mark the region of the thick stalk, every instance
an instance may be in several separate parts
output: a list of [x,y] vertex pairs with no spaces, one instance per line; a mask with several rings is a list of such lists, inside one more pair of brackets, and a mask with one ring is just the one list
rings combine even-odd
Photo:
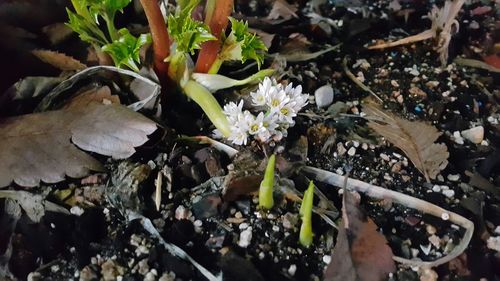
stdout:
[[167,58],[169,54],[170,42],[166,25],[162,14],[159,6],[156,0],[140,0],[142,6],[145,12],[149,25],[153,42],[155,71],[160,79],[165,81],[167,78],[168,67],[168,63],[164,62],[165,58]]
[[206,12],[207,15],[211,15],[209,25],[211,33],[219,40],[208,41],[203,44],[197,60],[195,68],[195,72],[203,73],[207,73],[216,59],[219,51],[221,47],[221,37],[222,33],[226,28],[229,21],[228,17],[230,16],[233,9],[234,1],[232,0],[218,0],[212,10]]
[[222,109],[217,101],[213,95],[204,87],[192,79],[186,82],[183,88],[185,94],[199,105],[205,113],[210,120],[215,126],[225,137],[229,137],[231,131],[229,123],[226,116],[224,114]]

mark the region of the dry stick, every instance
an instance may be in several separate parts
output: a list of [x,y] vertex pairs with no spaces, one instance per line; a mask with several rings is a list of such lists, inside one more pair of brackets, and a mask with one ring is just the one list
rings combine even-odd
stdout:
[[346,74],[352,81],[362,89],[372,95],[381,102],[383,103],[383,100],[375,93],[368,87],[365,85],[358,79],[356,77],[349,69],[347,66],[347,59],[348,58],[344,57],[343,62],[343,67]]
[[153,43],[154,55],[154,61],[155,69],[156,73],[161,81],[166,81],[168,73],[168,64],[164,61],[169,55],[170,42],[166,25],[162,14],[159,6],[156,0],[140,0],[142,6],[145,12],[147,18],[151,33]]
[[410,36],[396,41],[383,43],[367,47],[369,48],[367,49],[381,49],[393,47],[412,43],[426,40],[434,37],[435,35],[435,31],[430,29],[422,32],[416,35]]
[[[398,192],[390,190],[355,179],[348,179],[347,184],[348,189],[363,193],[371,197],[379,199],[389,199],[406,207],[415,209],[423,213],[426,213],[438,217],[445,218],[451,222],[464,228],[466,231],[462,240],[448,255],[431,262],[411,260],[396,256],[392,257],[395,261],[412,266],[434,267],[448,262],[459,256],[467,247],[472,237],[474,229],[474,224],[469,220],[455,213],[446,210],[438,206],[423,200]],[[307,166],[301,170],[318,181],[338,187],[342,187],[344,183],[345,177],[334,173],[313,167]]]
[[222,33],[226,28],[228,24],[228,17],[230,16],[233,9],[234,1],[232,0],[220,0],[216,1],[214,7],[210,7],[209,3],[213,5],[212,1],[208,0],[207,3],[207,8],[214,10],[207,11],[207,13],[210,17],[208,25],[209,25],[211,33],[218,39],[216,40],[208,41],[202,44],[202,48],[199,54],[196,64],[195,68],[195,72],[202,73],[207,73],[210,69],[217,57],[222,44],[221,41],[221,37]]

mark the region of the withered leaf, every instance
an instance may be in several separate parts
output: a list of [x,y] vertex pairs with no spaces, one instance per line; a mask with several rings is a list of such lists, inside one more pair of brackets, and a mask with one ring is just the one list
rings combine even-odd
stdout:
[[331,281],[375,281],[386,280],[389,273],[395,271],[396,267],[392,258],[393,254],[391,248],[387,245],[387,241],[384,236],[377,231],[377,226],[370,218],[365,215],[359,207],[359,201],[354,194],[345,190],[344,195],[342,212],[343,220],[340,226],[336,244],[332,255],[332,259],[325,272],[325,276],[324,280]]
[[71,71],[82,70],[88,67],[79,61],[65,54],[54,51],[48,50],[33,50],[32,53],[34,55],[44,62],[45,62],[61,70],[66,71]]
[[274,2],[271,10],[267,17],[267,19],[274,20],[281,18],[285,20],[289,20],[293,17],[298,18],[296,12],[298,9],[294,6],[290,4],[285,0],[275,0]]
[[418,121],[409,121],[398,117],[391,113],[384,111],[380,106],[373,102],[369,102],[363,106],[363,110],[368,116],[370,120],[375,120],[369,122],[368,126],[384,137],[390,142],[403,151],[416,167],[425,177],[428,182],[436,177],[439,172],[446,167],[449,154],[446,145],[441,143],[434,143],[441,134],[434,126]]
[[75,145],[82,149],[119,159],[128,157],[135,152],[134,147],[141,145],[148,140],[147,136],[156,130],[156,124],[140,114],[120,105],[107,105],[95,103],[82,107],[24,115],[0,120],[0,175],[0,187],[7,186],[13,181],[22,186],[29,187],[38,185],[40,180],[50,184],[64,180],[65,175],[76,178],[86,176],[90,170],[101,171],[103,166],[94,158],[78,149]]
[[84,91],[73,97],[63,106],[63,109],[69,109],[73,108],[84,107],[94,102],[101,103],[105,103],[120,104],[119,96],[115,95],[112,95],[110,88],[107,85],[102,87],[94,87],[85,91]]

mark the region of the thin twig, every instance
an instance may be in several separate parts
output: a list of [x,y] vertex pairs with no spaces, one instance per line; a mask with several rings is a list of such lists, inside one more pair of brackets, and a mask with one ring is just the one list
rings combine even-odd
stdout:
[[346,74],[352,81],[362,89],[372,95],[381,102],[383,103],[383,100],[367,86],[362,83],[349,69],[347,66],[347,59],[348,58],[344,57],[343,62],[343,67]]
[[194,141],[197,142],[201,144],[208,144],[215,148],[216,149],[225,153],[231,158],[233,158],[238,152],[238,150],[237,150],[232,147],[221,142],[215,140],[206,136],[194,136],[192,137],[183,137],[179,139],[184,140]]
[[434,37],[435,36],[435,32],[433,30],[429,29],[422,32],[418,34],[401,39],[396,41],[388,42],[383,43],[367,47],[369,48],[367,49],[381,49],[394,47],[396,46],[409,44],[413,43],[430,39]]
[[[459,256],[467,247],[472,237],[474,229],[474,224],[469,220],[453,212],[451,212],[429,202],[398,192],[390,190],[355,179],[348,179],[347,184],[348,189],[363,193],[373,198],[382,199],[389,199],[406,207],[415,209],[421,212],[445,219],[465,229],[465,233],[463,238],[459,244],[447,255],[432,262],[411,260],[396,256],[393,257],[394,260],[403,264],[415,266],[435,267],[448,262]],[[342,187],[346,177],[314,167],[306,166],[301,170],[311,177],[318,181],[338,187]]]

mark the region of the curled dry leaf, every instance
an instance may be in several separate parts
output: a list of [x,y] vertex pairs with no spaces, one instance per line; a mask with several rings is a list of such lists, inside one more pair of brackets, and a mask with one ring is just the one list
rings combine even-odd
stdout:
[[34,55],[44,62],[49,64],[61,70],[66,71],[78,71],[87,68],[87,66],[74,58],[65,54],[54,51],[48,50],[33,50],[32,53]]
[[342,214],[343,220],[339,228],[339,232],[337,238],[337,243],[333,251],[332,259],[325,272],[325,281],[378,281],[387,279],[388,274],[396,270],[395,264],[392,258],[393,254],[391,248],[387,245],[387,241],[383,235],[378,232],[376,224],[360,210],[358,200],[353,192],[344,192]]
[[436,177],[439,172],[446,167],[449,154],[446,145],[441,143],[434,143],[441,134],[435,127],[420,121],[409,121],[398,117],[391,113],[385,111],[377,104],[373,102],[369,102],[362,107],[368,119],[373,121],[368,122],[368,126],[384,137],[398,148],[402,150],[415,166],[425,177],[428,182]]
[[0,174],[0,187],[7,186],[13,181],[22,186],[30,187],[38,185],[41,180],[48,183],[55,183],[63,180],[65,175],[72,177],[84,177],[90,170],[99,171],[103,169],[101,164],[94,158],[78,149],[75,145],[82,149],[115,158],[127,158],[135,152],[134,147],[141,145],[148,140],[147,136],[156,130],[156,124],[140,114],[120,105],[107,105],[96,103],[91,103],[85,107],[81,107],[26,115],[4,119],[0,119]]

